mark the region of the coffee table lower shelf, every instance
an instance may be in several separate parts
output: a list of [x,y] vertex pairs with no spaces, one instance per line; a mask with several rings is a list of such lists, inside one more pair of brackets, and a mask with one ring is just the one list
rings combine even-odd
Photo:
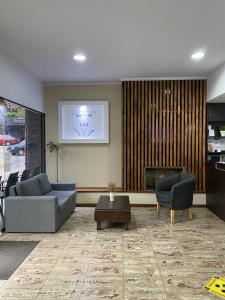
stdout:
[[95,209],[94,219],[97,223],[97,230],[101,230],[101,222],[120,223],[124,223],[124,226],[125,230],[128,230],[128,225],[131,219],[131,212],[129,198],[128,196],[115,196],[113,202],[110,202],[110,200],[109,196],[100,196],[98,203]]

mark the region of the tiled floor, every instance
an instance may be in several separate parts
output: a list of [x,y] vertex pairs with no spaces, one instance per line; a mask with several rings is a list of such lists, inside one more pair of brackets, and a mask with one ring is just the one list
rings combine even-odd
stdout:
[[132,208],[132,220],[129,231],[124,231],[122,226],[108,227],[101,231],[96,231],[96,225],[93,220],[94,208],[77,208],[75,212],[60,229],[57,234],[7,234],[1,237],[1,240],[42,240],[39,244],[7,282],[0,284],[0,299],[36,299],[40,300],[63,299],[97,300],[102,299],[128,299],[132,300],[153,299],[181,300],[216,299],[207,294],[202,288],[205,281],[212,275],[225,276],[225,224],[205,208],[195,208],[193,214],[194,220],[189,222],[186,213],[177,216],[175,225],[170,225],[169,211],[162,209],[159,219],[154,208]]

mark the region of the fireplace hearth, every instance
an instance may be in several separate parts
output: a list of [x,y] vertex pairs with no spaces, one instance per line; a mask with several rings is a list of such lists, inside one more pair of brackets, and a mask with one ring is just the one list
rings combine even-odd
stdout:
[[145,167],[144,174],[145,178],[144,176],[145,191],[154,191],[155,189],[155,185],[156,181],[165,177],[175,174],[183,172],[183,168],[181,167]]

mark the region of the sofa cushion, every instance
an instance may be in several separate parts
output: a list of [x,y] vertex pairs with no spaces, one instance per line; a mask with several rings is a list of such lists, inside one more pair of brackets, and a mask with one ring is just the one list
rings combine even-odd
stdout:
[[[64,210],[68,210],[69,209],[71,205],[70,202],[73,203],[75,200],[75,191],[60,191],[52,190],[52,191],[46,194],[46,196],[57,196],[58,198],[58,206],[59,212]],[[75,206],[75,203],[74,204]]]
[[40,187],[41,189],[41,191],[43,195],[49,193],[52,189],[51,185],[48,178],[47,174],[43,173],[40,174],[35,177],[39,180]]
[[42,194],[39,182],[37,179],[38,178],[32,178],[25,181],[23,181],[17,182],[16,187],[17,195],[20,196],[41,196]]
[[61,191],[53,190],[51,191],[45,195],[48,196],[58,196],[58,199],[62,198],[66,198],[64,197],[68,198],[73,195],[75,195],[75,191]]

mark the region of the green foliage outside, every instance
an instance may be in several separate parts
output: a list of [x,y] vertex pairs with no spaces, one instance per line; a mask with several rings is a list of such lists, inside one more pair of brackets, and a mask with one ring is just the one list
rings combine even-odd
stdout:
[[6,112],[5,116],[11,119],[20,117],[25,118],[25,109],[21,108],[23,109],[19,109],[16,111]]

